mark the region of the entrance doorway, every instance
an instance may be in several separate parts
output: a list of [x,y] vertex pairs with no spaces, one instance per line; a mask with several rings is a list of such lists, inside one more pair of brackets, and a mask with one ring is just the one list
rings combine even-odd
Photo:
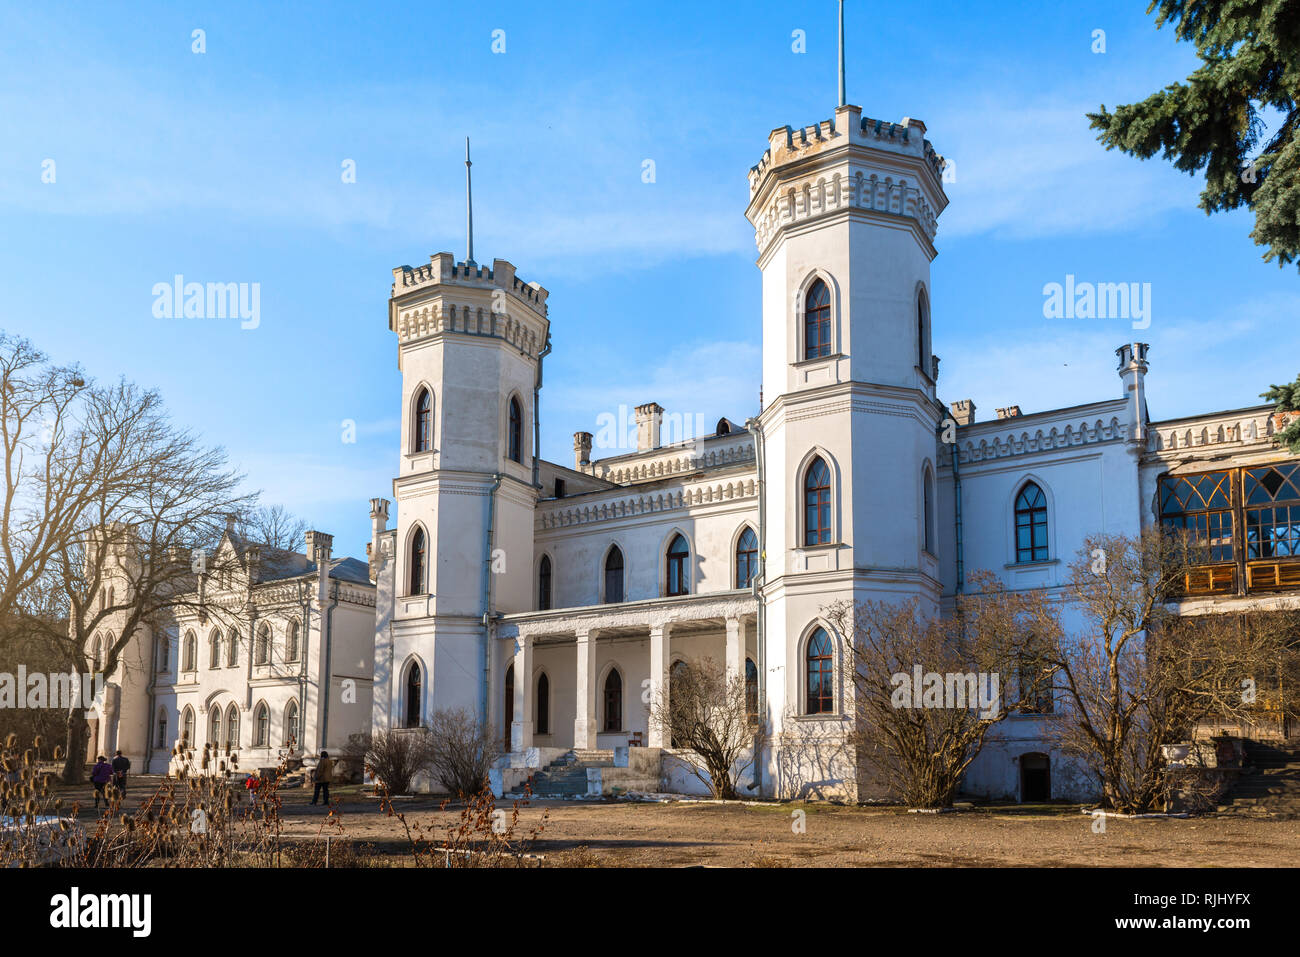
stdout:
[[1020,760],[1021,772],[1021,803],[1041,803],[1051,800],[1050,771],[1050,759],[1048,755],[1036,753],[1022,755]]
[[505,676],[504,689],[504,750],[508,753],[511,749],[511,734],[514,710],[514,669],[512,663],[508,668]]

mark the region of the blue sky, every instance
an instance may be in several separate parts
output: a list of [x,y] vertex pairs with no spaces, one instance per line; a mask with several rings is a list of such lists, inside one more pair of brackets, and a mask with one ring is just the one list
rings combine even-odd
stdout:
[[[835,106],[835,2],[607,2],[593,3],[248,4],[50,3],[0,9],[0,325],[102,378],[122,375],[162,392],[175,418],[226,449],[254,487],[336,537],[336,551],[363,555],[370,496],[389,496],[396,463],[400,384],[385,310],[392,269],[445,249],[464,255],[463,136],[474,138],[476,258],[503,258],[549,289],[553,340],[542,397],[543,455],[568,463],[574,430],[595,430],[597,415],[654,399],[671,411],[740,420],[756,411],[759,376],[759,288],[745,179],[772,128],[827,119]],[[1193,53],[1145,15],[1145,1],[1073,4],[848,2],[848,99],[874,118],[921,117],[937,150],[956,163],[932,274],[935,352],[942,357],[941,396],[976,399],[982,418],[1013,402],[1029,412],[1120,394],[1113,348],[1137,336],[1151,342],[1150,409],[1157,418],[1254,404],[1267,384],[1295,378],[1300,276],[1262,261],[1247,212],[1208,217],[1195,207],[1201,183],[1163,164],[1104,152],[1087,126],[1085,111],[1134,101],[1195,69]],[[1152,327],[1137,334],[1125,320],[1045,320],[1042,287],[1070,274],[1087,281],[1152,283]],[[236,320],[154,318],[152,287],[179,274],[192,281],[260,283],[260,326],[245,331]],[[342,421],[357,422],[357,442],[342,442]],[[794,30],[806,31],[806,54],[792,52]],[[205,30],[206,53],[192,52],[193,30]],[[656,182],[642,183],[643,160],[655,160]],[[356,183],[342,183],[343,161],[356,162]],[[1106,32],[1106,53],[1091,52],[1096,29]],[[42,183],[44,160],[55,160],[55,183]],[[505,30],[505,53],[491,51],[496,29]]]

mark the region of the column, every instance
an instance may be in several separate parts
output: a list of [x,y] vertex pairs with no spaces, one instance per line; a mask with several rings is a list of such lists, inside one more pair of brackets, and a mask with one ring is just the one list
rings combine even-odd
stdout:
[[730,617],[725,620],[726,630],[726,677],[729,685],[735,677],[744,675],[745,645],[745,631],[742,620],[738,617]]
[[511,750],[516,753],[531,748],[533,743],[532,698],[533,692],[532,681],[533,639],[528,635],[520,635],[515,640],[514,669],[514,712],[511,730]]
[[654,712],[661,710],[666,712],[669,704],[670,624],[651,626],[649,637],[650,649],[650,680],[648,707],[651,716],[649,722],[649,746],[659,748],[669,747],[670,741],[669,729],[654,720]]
[[574,748],[581,750],[594,750],[597,746],[596,673],[596,633],[593,629],[576,632],[576,666],[574,736]]

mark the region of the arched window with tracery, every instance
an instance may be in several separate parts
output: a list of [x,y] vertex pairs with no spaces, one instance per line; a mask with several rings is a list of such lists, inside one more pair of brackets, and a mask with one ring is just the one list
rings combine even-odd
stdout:
[[817,457],[808,465],[803,483],[805,524],[804,545],[827,544],[831,542],[831,476],[829,468],[821,457]]
[[740,589],[749,588],[752,584],[758,569],[758,543],[757,536],[752,527],[747,526],[737,541],[736,550],[736,577],[735,588]]
[[831,352],[831,314],[829,289],[823,280],[817,279],[807,292],[804,303],[804,359],[813,359],[828,356]]
[[417,396],[414,409],[413,452],[426,452],[431,450],[433,438],[433,407],[432,394],[428,388],[422,388]]
[[1028,482],[1022,488],[1015,499],[1015,524],[1016,562],[1022,563],[1048,560],[1048,521],[1046,496],[1036,483]]
[[511,397],[509,407],[508,438],[508,458],[517,463],[522,461],[522,409],[517,398]]
[[669,596],[689,595],[690,587],[690,576],[689,571],[690,549],[684,535],[676,534],[669,546],[666,555],[666,589]]
[[809,638],[805,654],[806,692],[805,713],[811,715],[833,713],[833,670],[832,643],[825,629],[819,627]]

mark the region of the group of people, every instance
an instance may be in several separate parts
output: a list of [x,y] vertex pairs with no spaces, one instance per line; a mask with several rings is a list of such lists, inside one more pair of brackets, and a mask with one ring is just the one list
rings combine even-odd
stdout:
[[121,797],[125,797],[128,773],[132,765],[119,748],[111,762],[103,755],[99,755],[91,773],[91,780],[94,787],[95,809],[99,808],[101,799],[108,805],[106,786],[111,782]]
[[[102,799],[107,807],[109,801],[106,791],[107,786],[111,781],[120,797],[125,797],[128,773],[132,765],[119,748],[111,762],[103,755],[98,756],[91,773],[91,780],[94,787],[95,809],[99,808]],[[329,790],[333,775],[334,763],[326,751],[321,751],[319,761],[314,771],[314,790],[311,805],[316,805],[323,795],[323,804],[328,805],[331,799]],[[245,784],[246,789],[253,795],[261,783],[257,775],[250,775]]]

